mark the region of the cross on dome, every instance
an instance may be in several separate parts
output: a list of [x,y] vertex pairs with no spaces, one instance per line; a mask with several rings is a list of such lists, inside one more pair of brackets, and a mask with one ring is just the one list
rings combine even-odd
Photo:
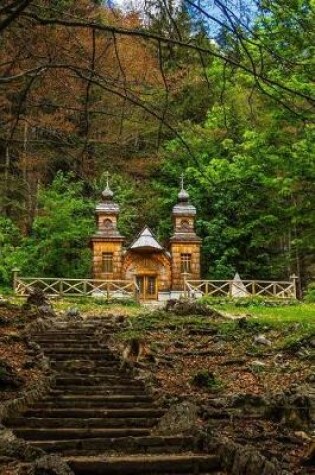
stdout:
[[189,196],[188,192],[184,189],[184,173],[182,173],[181,176],[180,181],[181,185],[181,189],[179,193],[178,194],[178,198],[180,202],[186,202],[189,200]]
[[114,194],[113,193],[109,186],[109,173],[108,171],[105,173],[106,177],[106,187],[102,193],[102,196],[103,200],[108,201],[112,200]]

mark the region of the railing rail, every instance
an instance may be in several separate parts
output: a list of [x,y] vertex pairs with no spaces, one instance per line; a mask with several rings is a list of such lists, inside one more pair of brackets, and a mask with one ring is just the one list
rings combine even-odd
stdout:
[[85,296],[91,296],[95,295],[107,298],[137,298],[137,290],[136,283],[131,280],[110,280],[88,279],[47,278],[33,277],[25,277],[15,276],[14,281],[14,289],[15,293],[22,296],[26,296],[31,292],[34,287],[39,288],[49,296],[63,297],[64,296],[74,297]]
[[239,298],[240,297],[254,297],[258,296],[271,298],[296,299],[296,279],[294,278],[290,281],[278,281],[256,280],[244,280],[240,281],[232,280],[196,280],[184,279],[184,289],[185,295],[191,298],[197,298],[203,296]]

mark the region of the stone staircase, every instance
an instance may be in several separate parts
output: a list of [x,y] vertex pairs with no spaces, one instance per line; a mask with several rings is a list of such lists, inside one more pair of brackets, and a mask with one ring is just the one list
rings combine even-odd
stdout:
[[[120,361],[105,344],[101,344],[96,334],[100,323],[90,321],[89,323],[71,324],[65,322],[51,330],[33,336],[34,340],[40,345],[56,373],[55,384],[44,398],[27,409],[23,415],[10,420],[7,424],[17,436],[26,440],[33,446],[44,449],[47,453],[61,455],[77,475],[144,474],[219,474],[219,462],[217,456],[196,452],[195,437],[185,436],[158,436],[150,433],[164,412],[147,392],[143,382],[136,380],[127,372],[120,370]],[[104,327],[109,336],[116,329],[111,325],[103,326],[102,341],[104,341]]]

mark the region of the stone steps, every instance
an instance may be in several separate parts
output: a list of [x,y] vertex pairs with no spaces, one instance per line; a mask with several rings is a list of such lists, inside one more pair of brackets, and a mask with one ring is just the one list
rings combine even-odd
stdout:
[[58,381],[63,381],[62,385],[63,384],[69,384],[70,381],[74,381],[75,385],[82,384],[77,382],[83,380],[84,385],[88,386],[97,382],[97,384],[106,384],[110,383],[117,384],[126,384],[132,387],[133,385],[132,383],[128,384],[126,374],[118,368],[115,372],[113,368],[106,366],[97,365],[96,368],[94,365],[90,365],[90,367],[86,367],[82,368],[80,365],[72,364],[71,366],[65,367],[52,367],[52,368],[57,376]]
[[107,437],[92,438],[94,437],[82,438],[70,438],[45,440],[41,439],[31,439],[32,446],[46,450],[52,453],[60,452],[64,455],[87,455],[98,454],[104,452],[113,454],[117,453],[132,454],[156,454],[175,453],[191,451],[195,450],[195,441],[194,437],[184,437],[180,436],[166,437],[162,437],[145,435],[143,436]]
[[108,439],[125,438],[131,437],[148,436],[151,431],[147,428],[132,428],[128,427],[116,428],[99,428],[90,427],[84,428],[62,427],[55,428],[39,428],[19,427],[15,427],[14,431],[17,436],[25,439],[38,441],[45,440],[70,440],[77,439],[75,440],[94,439],[100,439],[104,440]]
[[76,394],[66,393],[62,392],[58,397],[52,396],[54,395],[49,395],[42,399],[43,402],[59,402],[68,401],[73,403],[80,402],[88,402],[86,401],[95,402],[101,402],[105,403],[110,402],[122,402],[120,403],[129,402],[151,402],[153,401],[152,397],[142,393],[138,395],[130,394],[123,394],[121,393],[113,395],[109,395],[81,394]]
[[65,400],[61,401],[55,400],[43,401],[37,404],[36,407],[41,410],[46,409],[58,408],[71,409],[77,409],[86,408],[88,409],[101,408],[105,410],[107,409],[132,408],[139,408],[143,409],[148,408],[152,408],[152,402],[127,401],[121,402],[123,401],[109,401],[105,403],[104,401],[95,401],[89,402],[89,399],[85,399],[87,400],[78,401],[74,403],[74,401],[69,401]]
[[95,349],[95,347],[104,348],[105,351],[108,351],[108,349],[104,344],[100,345],[98,341],[94,339],[89,339],[84,342],[73,340],[67,340],[63,341],[57,340],[53,340],[47,339],[49,340],[36,340],[36,343],[42,346],[46,349],[53,349],[57,350],[65,348],[78,349],[86,350]]
[[86,374],[77,373],[75,374],[71,373],[63,373],[57,375],[55,381],[58,386],[79,385],[91,386],[96,385],[107,383],[114,385],[119,384],[126,386],[135,387],[139,386],[144,387],[142,382],[128,378],[122,373],[120,376],[119,374],[113,375],[108,375],[108,373],[98,374],[100,373]]
[[65,370],[69,369],[73,370],[72,366],[75,366],[76,371],[80,370],[84,371],[89,370],[92,368],[95,370],[102,370],[106,369],[111,370],[115,370],[115,373],[120,373],[121,372],[119,368],[118,362],[114,363],[113,361],[99,360],[92,359],[89,360],[77,359],[58,360],[50,359],[51,367],[58,369],[60,373]]
[[[65,323],[57,329],[38,334],[34,338],[50,361],[51,367],[55,373],[55,381],[46,396],[25,411],[23,415],[12,419],[9,425],[17,436],[26,440],[34,447],[42,449],[49,453],[61,455],[70,466],[76,475],[133,475],[137,474],[148,475],[160,474],[167,475],[202,474],[207,475],[218,473],[219,464],[217,456],[196,453],[196,437],[179,435],[171,436],[154,435],[154,428],[165,411],[147,394],[143,382],[135,379],[125,370],[120,369],[120,358],[113,354],[108,347],[99,343],[96,335],[98,322],[88,325],[84,323],[70,325]],[[113,326],[108,326],[109,335],[116,330]],[[104,326],[101,326],[103,342],[104,340]]]
[[187,474],[191,475],[201,473],[205,475],[216,472],[219,467],[218,457],[211,455],[198,455],[184,454],[182,455],[155,455],[148,458],[142,456],[130,457],[94,457],[91,459],[88,457],[66,457],[65,460],[77,475],[136,475],[134,474],[149,475],[159,474],[168,475],[182,475]]
[[[64,348],[66,347],[61,347],[59,348],[45,348],[45,353],[47,356],[52,355],[82,355],[86,356],[87,352],[86,348],[80,348],[82,347],[76,348],[72,347]],[[94,355],[98,355],[105,356],[113,360],[117,360],[117,358],[107,349],[97,348],[91,348],[93,349],[89,349],[88,354],[89,358]]]
[[[112,357],[112,355],[107,355],[101,352],[97,353],[92,353],[87,358],[87,351],[83,352],[80,354],[67,352],[69,353],[47,353],[45,350],[45,355],[53,361],[80,361],[84,362],[91,361],[99,361],[118,362],[119,360]],[[35,352],[29,352],[29,355],[33,355]]]
[[70,409],[58,408],[48,409],[46,408],[43,410],[36,407],[27,410],[24,414],[25,417],[40,418],[65,418],[69,417],[74,418],[81,418],[85,419],[89,418],[102,418],[106,417],[119,419],[122,418],[159,418],[166,412],[158,408],[130,408],[96,409],[78,408]]
[[85,418],[80,415],[77,417],[54,417],[50,418],[46,417],[43,418],[39,417],[21,417],[13,419],[10,422],[11,427],[18,428],[26,427],[31,428],[78,428],[102,428],[131,427],[135,428],[144,427],[152,427],[157,423],[159,419],[154,417],[106,417],[91,417]]
[[59,341],[64,340],[65,342],[69,340],[74,339],[78,341],[78,337],[82,339],[88,338],[92,338],[95,339],[95,331],[91,330],[86,330],[84,329],[80,330],[78,329],[70,331],[71,330],[61,330],[61,329],[57,331],[47,331],[46,330],[45,335],[41,334],[36,334],[32,335],[32,339],[36,341],[40,341],[44,336],[44,339],[55,339]]
[[114,386],[106,385],[99,385],[97,386],[64,386],[60,387],[60,386],[55,387],[51,390],[49,394],[56,396],[67,395],[69,394],[74,395],[84,395],[92,394],[100,396],[103,395],[119,394],[128,392],[128,394],[133,395],[143,395],[145,390],[141,386],[135,387],[124,385],[112,385]]

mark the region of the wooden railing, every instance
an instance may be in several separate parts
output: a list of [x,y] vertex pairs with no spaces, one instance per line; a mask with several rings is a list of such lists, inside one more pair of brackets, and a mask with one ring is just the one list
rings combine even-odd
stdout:
[[[22,296],[26,296],[36,287],[42,290],[49,296],[63,297],[96,296],[107,298],[128,298],[139,299],[139,289],[135,280],[108,280],[86,279],[51,278],[29,277],[20,277],[15,269],[13,272],[13,285],[15,293]],[[271,298],[296,299],[296,279],[294,275],[291,281],[270,281],[248,280],[236,281],[238,280],[196,280],[184,279],[184,296],[191,298],[198,298],[203,296],[222,297],[253,297],[258,296]]]
[[65,297],[96,296],[103,297],[107,299],[114,298],[133,298],[137,299],[138,291],[136,283],[128,280],[107,280],[85,279],[48,278],[23,277],[15,276],[14,281],[14,291],[19,295],[26,296],[31,292],[33,288],[39,288],[45,292],[48,296]]
[[296,299],[296,282],[295,278],[290,281],[270,281],[248,280],[237,281],[233,280],[192,280],[186,279],[184,282],[184,289],[186,297],[195,298],[204,296],[237,298],[242,297],[254,297],[258,296],[262,297],[288,299]]

